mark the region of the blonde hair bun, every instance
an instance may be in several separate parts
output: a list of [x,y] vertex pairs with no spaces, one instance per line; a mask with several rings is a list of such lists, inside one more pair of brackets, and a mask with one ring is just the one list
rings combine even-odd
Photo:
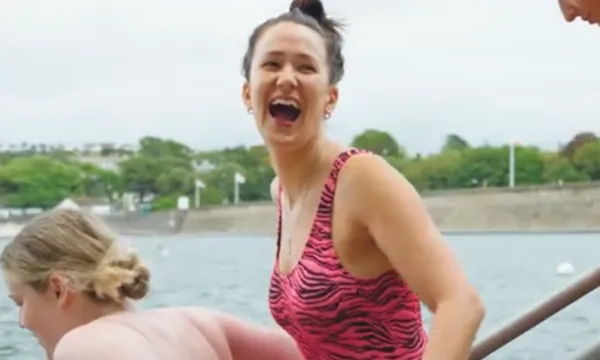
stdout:
[[113,254],[109,252],[107,259],[100,264],[89,280],[89,284],[86,287],[92,291],[94,296],[101,300],[105,299],[120,302],[125,298],[136,300],[144,298],[149,291],[150,275],[150,271],[140,260],[138,255],[132,248],[122,253]]

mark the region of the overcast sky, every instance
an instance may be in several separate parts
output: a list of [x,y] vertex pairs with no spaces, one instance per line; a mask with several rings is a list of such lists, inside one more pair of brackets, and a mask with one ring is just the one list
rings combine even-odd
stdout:
[[[3,0],[0,9],[0,143],[36,142],[77,144],[87,142],[111,142],[134,143],[140,136],[153,135],[174,138],[200,149],[259,143],[260,138],[240,99],[240,62],[249,33],[256,24],[287,9],[288,3],[281,0],[227,0],[220,1],[174,0]],[[340,105],[327,126],[331,136],[346,142],[366,127],[390,131],[410,152],[436,152],[447,133],[458,133],[474,144],[505,142],[511,138],[551,148],[580,131],[600,131],[600,30],[583,23],[565,24],[556,1],[548,0],[324,0],[329,12],[345,19],[349,26],[346,35],[347,75],[341,83]]]

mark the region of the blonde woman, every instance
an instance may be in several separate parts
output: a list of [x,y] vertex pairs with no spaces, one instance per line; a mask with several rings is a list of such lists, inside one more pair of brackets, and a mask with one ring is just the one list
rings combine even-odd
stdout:
[[282,331],[256,328],[228,315],[200,308],[167,308],[145,311],[135,311],[131,301],[143,298],[148,293],[150,273],[135,253],[118,248],[113,235],[97,220],[77,211],[69,210],[55,210],[39,216],[26,226],[4,249],[0,257],[0,262],[12,299],[19,308],[19,324],[33,333],[45,350],[49,360],[129,360],[133,359],[156,360],[215,360],[254,359],[267,360],[302,359],[295,342]]

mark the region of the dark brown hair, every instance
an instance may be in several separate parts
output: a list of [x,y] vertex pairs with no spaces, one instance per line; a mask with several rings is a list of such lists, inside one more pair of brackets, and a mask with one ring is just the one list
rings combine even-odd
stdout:
[[342,78],[344,74],[344,59],[342,51],[343,38],[340,31],[343,26],[341,22],[328,18],[320,0],[293,0],[288,11],[274,18],[269,19],[257,26],[253,31],[248,41],[248,47],[243,59],[242,69],[244,76],[248,82],[250,75],[250,69],[255,47],[258,40],[265,30],[279,23],[288,21],[305,26],[319,33],[324,39],[328,60],[330,84],[337,84]]

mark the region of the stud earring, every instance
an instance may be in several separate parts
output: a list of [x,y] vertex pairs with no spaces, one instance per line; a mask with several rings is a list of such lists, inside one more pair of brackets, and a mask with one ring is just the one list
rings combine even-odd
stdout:
[[253,112],[252,108],[248,108],[247,111],[248,114],[253,114]]
[[324,115],[325,120],[326,119],[329,119],[331,115],[331,114],[330,112],[326,112]]

